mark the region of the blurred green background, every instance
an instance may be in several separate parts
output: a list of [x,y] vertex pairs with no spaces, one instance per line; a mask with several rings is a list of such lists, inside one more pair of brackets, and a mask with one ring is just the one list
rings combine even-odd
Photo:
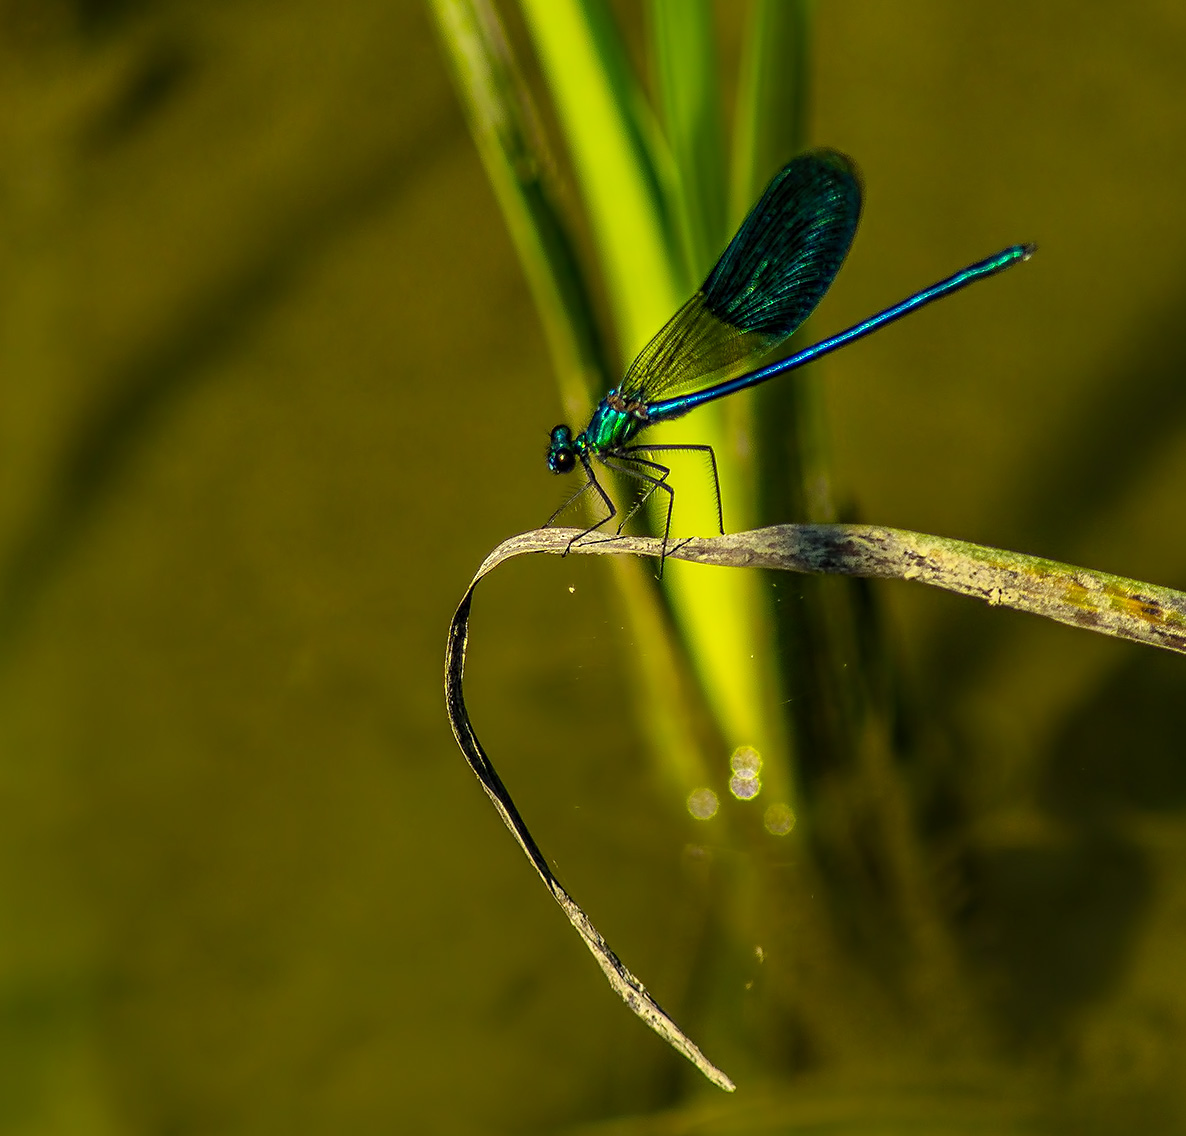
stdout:
[[[542,463],[547,431],[562,415],[535,312],[457,106],[426,13],[413,1],[2,0],[0,36],[0,1133],[1186,1132],[1186,782],[1186,661],[898,584],[873,588],[932,767],[902,771],[948,793],[921,875],[933,883],[956,945],[949,976],[901,992],[846,954],[819,968],[823,899],[785,909],[760,883],[802,853],[795,834],[778,842],[762,874],[687,811],[652,771],[625,682],[632,653],[605,563],[547,558],[503,568],[477,595],[467,690],[476,729],[561,878],[663,1004],[740,1084],[722,1096],[624,1010],[525,864],[457,753],[441,704],[441,657],[450,613],[484,553],[503,536],[537,525],[564,498]],[[863,519],[1030,552],[1186,588],[1186,211],[1186,10],[1174,3],[819,4],[818,8],[811,139],[854,154],[867,182],[863,229],[813,328],[829,333],[1009,242],[1037,240],[1034,261],[829,358],[823,365],[840,498]],[[723,56],[738,40],[741,5],[719,8]]]

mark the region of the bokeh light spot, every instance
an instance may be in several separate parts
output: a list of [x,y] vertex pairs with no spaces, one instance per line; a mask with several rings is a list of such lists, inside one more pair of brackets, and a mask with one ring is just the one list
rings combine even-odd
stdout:
[[733,773],[729,783],[730,792],[739,800],[752,800],[762,791],[759,775],[762,765],[761,754],[753,746],[739,746],[733,753],[730,759],[730,767]]
[[751,800],[761,792],[761,783],[759,778],[751,774],[744,775],[736,773],[730,778],[729,785],[730,792],[739,800]]
[[730,767],[733,773],[741,777],[758,777],[763,763],[760,753],[753,746],[739,746],[733,753],[730,760]]
[[796,822],[796,817],[790,806],[784,803],[776,803],[769,806],[764,815],[764,825],[771,834],[782,836],[788,834],[793,828]]

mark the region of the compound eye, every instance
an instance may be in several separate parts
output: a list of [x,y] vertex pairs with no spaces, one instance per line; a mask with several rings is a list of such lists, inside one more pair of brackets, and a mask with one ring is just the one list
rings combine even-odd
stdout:
[[559,450],[550,455],[550,464],[552,469],[555,473],[562,474],[570,472],[575,468],[576,462],[576,458],[574,454],[571,450]]

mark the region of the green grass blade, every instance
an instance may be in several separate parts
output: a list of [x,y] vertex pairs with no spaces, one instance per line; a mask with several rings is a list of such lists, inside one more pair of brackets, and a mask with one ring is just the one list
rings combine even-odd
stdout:
[[[674,162],[668,149],[657,146],[637,81],[630,73],[618,34],[602,5],[578,0],[520,0],[548,82],[604,260],[606,280],[619,332],[624,367],[684,300],[682,256],[676,231],[678,180],[669,175]],[[708,700],[730,747],[749,744],[768,756],[785,751],[785,734],[768,685],[773,668],[755,647],[754,629],[763,623],[756,581],[727,574],[690,573],[677,563],[665,575],[664,586]],[[692,440],[712,445],[723,462],[722,477],[735,492],[742,480],[727,469],[738,450],[738,438],[729,436],[719,414],[700,413],[692,429],[683,423],[654,428],[647,437],[657,443]],[[682,487],[675,522],[679,532],[707,534],[715,531],[715,506],[707,487],[694,484],[695,469],[676,470]],[[726,503],[731,525],[748,519],[743,492]],[[786,762],[770,762],[773,790],[787,792]],[[668,66],[676,67],[675,57],[668,52]]]
[[[858,743],[852,724],[864,717],[870,682],[854,662],[879,656],[875,645],[863,644],[853,585],[847,582],[809,579],[792,590],[783,589],[784,600],[772,614],[785,700],[796,708],[793,726],[800,750],[812,753],[819,765],[831,767],[851,757]],[[807,148],[811,77],[811,45],[815,0],[758,0],[752,11],[743,58],[735,118],[732,194],[733,209],[738,214],[789,156]],[[756,459],[754,476],[757,499],[754,522],[798,519],[825,523],[837,517],[831,482],[830,455],[817,368],[808,368],[789,382],[770,384],[754,392],[750,403]]]
[[[551,159],[538,124],[538,118],[498,18],[488,0],[431,0],[431,6],[473,136],[511,233],[543,322],[567,410],[574,421],[587,412],[589,391],[602,392],[611,385],[619,368],[607,366],[588,288],[550,184]],[[620,560],[614,567],[634,639],[654,645],[646,665],[639,663],[631,685],[642,693],[650,709],[642,721],[656,753],[665,755],[664,769],[680,795],[709,781],[701,741],[687,701],[690,693],[662,614],[640,564]]]
[[662,119],[676,180],[670,197],[682,250],[683,292],[690,294],[703,279],[730,237],[726,217],[727,176],[719,78],[712,7],[708,0],[652,0],[651,42]]
[[572,0],[521,0],[522,9],[559,117],[597,243],[623,358],[632,358],[683,299],[671,271],[673,251],[655,162],[636,113],[641,100],[614,30],[601,6]]
[[495,12],[487,0],[430,0],[430,5],[478,151],[504,215],[540,314],[567,410],[583,412],[587,390],[601,388],[611,374],[594,316],[590,293],[548,181],[553,164],[532,103]]
[[754,0],[743,52],[734,121],[733,152],[730,188],[730,218],[738,222],[772,176],[790,157],[806,148],[808,141],[811,42],[815,0]]

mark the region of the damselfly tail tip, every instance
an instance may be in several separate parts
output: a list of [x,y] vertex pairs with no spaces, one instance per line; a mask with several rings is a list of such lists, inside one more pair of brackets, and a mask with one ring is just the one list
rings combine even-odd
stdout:
[[1021,246],[1021,260],[1028,261],[1034,255],[1037,250],[1037,243],[1029,242]]

